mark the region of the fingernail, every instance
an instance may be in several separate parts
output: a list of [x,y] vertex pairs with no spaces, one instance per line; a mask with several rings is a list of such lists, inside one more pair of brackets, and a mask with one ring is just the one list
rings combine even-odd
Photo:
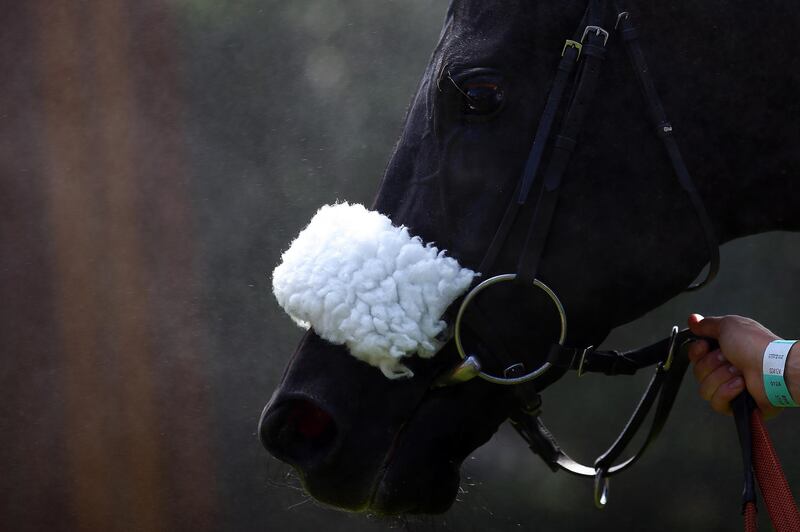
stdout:
[[717,355],[718,360],[720,361],[724,361],[726,360],[724,354],[721,352],[720,351]]
[[734,389],[742,387],[744,383],[742,378],[737,377],[729,382],[728,385],[729,387]]
[[736,375],[741,374],[741,372],[737,367],[733,366],[729,366],[728,369],[730,373]]

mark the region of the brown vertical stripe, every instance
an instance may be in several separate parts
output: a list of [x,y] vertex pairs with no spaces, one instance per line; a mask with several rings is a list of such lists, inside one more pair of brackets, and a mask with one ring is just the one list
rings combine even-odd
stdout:
[[112,530],[114,506],[111,476],[116,465],[108,447],[111,410],[101,406],[108,405],[114,391],[103,378],[109,367],[101,355],[103,348],[100,341],[103,311],[97,281],[102,258],[96,242],[100,236],[97,221],[103,219],[98,207],[99,186],[91,178],[86,118],[90,107],[88,94],[83,90],[86,71],[80,38],[81,28],[77,10],[68,4],[42,1],[36,4],[39,23],[38,43],[41,54],[41,75],[44,118],[43,159],[44,181],[49,202],[49,232],[52,236],[56,320],[59,325],[61,348],[64,357],[65,419],[64,439],[72,484],[70,488],[76,524],[79,530]]
[[116,364],[119,426],[124,436],[117,444],[120,448],[118,469],[119,473],[120,519],[137,529],[152,531],[160,529],[164,522],[160,507],[162,499],[159,462],[158,422],[154,394],[154,359],[148,326],[148,276],[143,255],[144,245],[140,233],[138,177],[136,170],[133,137],[137,118],[131,73],[129,20],[124,3],[119,0],[95,0],[87,2],[88,36],[93,54],[96,92],[94,114],[98,134],[94,148],[95,177],[104,184],[106,212],[103,228],[103,260],[107,267],[108,283],[105,287],[107,308],[105,314],[109,350],[114,353]]
[[52,235],[55,312],[60,332],[59,346],[64,360],[64,429],[74,521],[81,530],[214,529],[214,479],[205,367],[205,325],[197,312],[190,199],[183,156],[185,149],[175,45],[169,10],[146,1],[129,5],[119,0],[92,0],[67,7],[42,1],[37,3],[44,123],[43,154],[49,230]]
[[196,271],[196,242],[192,220],[190,178],[186,140],[180,58],[181,45],[173,11],[157,0],[142,0],[129,23],[132,34],[139,36],[133,68],[148,74],[137,78],[137,113],[140,129],[136,137],[137,168],[141,175],[141,189],[146,196],[147,216],[143,216],[143,231],[147,232],[150,251],[147,255],[152,289],[159,297],[151,300],[150,314],[156,349],[160,354],[158,400],[167,407],[160,410],[162,429],[168,436],[161,451],[162,460],[170,464],[166,470],[165,489],[169,490],[168,507],[171,530],[216,530],[215,475],[211,443],[218,434],[210,421],[208,340],[204,318],[197,294],[201,278]]
[[40,95],[35,89],[38,76],[38,51],[31,38],[39,23],[32,18],[32,6],[25,2],[5,3],[0,12],[0,180],[0,436],[0,529],[18,532],[62,528],[68,528],[65,462],[63,443],[63,418],[61,414],[63,362],[55,338],[55,318],[51,309],[52,295],[49,235],[42,222],[45,214],[44,193],[41,170],[40,135]]

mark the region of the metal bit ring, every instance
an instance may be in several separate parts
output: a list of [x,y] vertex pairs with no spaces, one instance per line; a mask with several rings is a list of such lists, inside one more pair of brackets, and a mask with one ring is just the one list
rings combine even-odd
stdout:
[[[474,298],[482,291],[495,284],[516,280],[517,274],[512,273],[496,275],[485,280],[473,288],[464,299],[459,309],[454,326],[454,337],[457,350],[460,357],[465,360],[471,355],[474,359],[474,354],[467,354],[463,347],[461,337],[461,323],[465,311]],[[481,371],[476,375],[494,384],[512,385],[524,383],[538,377],[550,369],[552,363],[544,362],[539,368],[519,377],[500,377]],[[552,289],[538,279],[534,279],[534,285],[544,291],[554,303],[559,315],[561,327],[558,344],[563,345],[566,337],[567,325],[565,310],[560,300]]]

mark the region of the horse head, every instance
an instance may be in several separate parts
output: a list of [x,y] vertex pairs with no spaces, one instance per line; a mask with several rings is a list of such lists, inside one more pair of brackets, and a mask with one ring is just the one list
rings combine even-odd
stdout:
[[[522,205],[487,272],[480,267],[510,204],[518,198],[520,182],[567,38],[571,39],[586,10],[585,2],[455,0],[449,8],[440,40],[423,75],[372,209],[382,214],[485,279],[496,274],[516,271],[535,212],[535,200]],[[495,433],[514,405],[512,389],[475,378],[457,386],[437,387],[434,383],[460,360],[453,339],[445,339],[435,356],[402,358],[412,377],[389,379],[377,368],[351,355],[347,346],[326,341],[312,328],[303,338],[262,416],[259,433],[267,450],[296,469],[307,491],[320,501],[349,510],[388,513],[445,512],[458,492],[460,462]],[[624,50],[612,35],[593,105],[588,109],[577,148],[565,175],[535,275],[556,293],[569,320],[566,344],[580,346],[599,345],[612,328],[636,318],[682,291],[698,274],[710,257],[694,207],[675,175],[650,121]],[[737,153],[726,144],[737,126],[725,115],[731,103],[765,89],[754,79],[731,88],[725,99],[717,97],[720,81],[731,75],[719,57],[731,50],[707,49],[701,36],[656,13],[657,5],[640,13],[646,28],[660,28],[648,45],[648,58],[658,71],[673,73],[665,83],[664,98],[687,146],[705,145],[706,151],[689,150],[686,155],[719,240],[788,225],[783,209],[755,215],[768,196],[752,195],[750,209],[733,200],[744,193]],[[480,314],[463,325],[461,337],[493,373],[502,373],[503,367],[491,367],[492,353],[502,349],[529,368],[541,366],[560,329],[560,317],[549,297],[532,286],[504,282],[479,296]],[[605,2],[592,2],[603,6],[602,23],[612,30],[617,13]],[[538,391],[555,381],[564,371],[551,369],[536,381]],[[762,183],[766,192],[781,178],[777,166],[771,166]],[[491,339],[470,325],[478,321],[491,333]],[[544,186],[538,178],[530,194],[534,198]],[[669,35],[670,46],[656,46],[663,35]],[[718,73],[715,79],[703,80],[708,69]],[[696,7],[700,19],[712,8]],[[455,304],[445,315],[452,326]],[[784,169],[799,162],[795,154]]]

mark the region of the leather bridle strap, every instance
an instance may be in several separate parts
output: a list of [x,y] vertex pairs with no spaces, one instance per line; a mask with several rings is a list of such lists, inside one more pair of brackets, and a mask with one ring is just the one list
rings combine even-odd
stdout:
[[522,173],[510,202],[477,271],[485,273],[490,271],[507,239],[521,207],[527,203],[530,191],[535,181],[554,122],[568,85],[581,54],[580,38],[588,20],[592,15],[592,10],[597,10],[596,0],[589,3],[573,39],[565,42],[557,68],[555,77],[551,87]]
[[[578,464],[562,451],[536,414],[529,414],[524,407],[512,417],[512,422],[534,451],[553,467],[559,467],[582,476],[595,475],[595,503],[603,506],[606,478],[627,468],[638,460],[663,427],[673,404],[688,362],[685,358],[680,358],[671,369],[668,363],[659,363],[646,391],[622,432],[612,446],[596,460],[593,468]],[[719,269],[719,252],[717,239],[703,202],[684,163],[646,63],[638,38],[638,32],[632,24],[630,14],[621,11],[618,18],[631,62],[639,80],[639,84],[679,182],[689,196],[702,227],[711,256],[708,273],[704,280],[690,286],[687,290],[694,290],[711,281]],[[576,369],[581,373],[587,371],[601,371],[607,374],[631,373],[658,360],[657,353],[663,353],[663,347],[660,343],[636,352],[623,353],[571,349],[556,345],[551,351],[548,361],[565,369]],[[549,168],[539,202],[518,269],[518,279],[525,284],[533,281],[548,233],[555,205],[561,173],[551,173]],[[633,438],[659,395],[658,407],[646,439],[637,453],[621,463],[613,465]],[[576,136],[565,135],[557,139],[551,167],[565,168]],[[586,65],[576,91],[576,99],[586,74],[591,72]],[[679,346],[688,339],[689,333],[685,331],[681,334]],[[567,153],[563,162],[558,160],[559,151]],[[576,132],[580,130],[580,116]]]
[[564,347],[558,344],[553,344],[546,360],[554,367],[566,370],[574,370],[580,376],[586,373],[602,373],[609,376],[622,375],[633,375],[639,370],[656,364],[664,360],[664,355],[667,351],[669,346],[669,338],[646,347],[625,352],[621,352],[614,350],[596,350],[590,347],[585,349]]
[[[512,424],[529,445],[532,451],[537,454],[554,470],[563,469],[578,476],[595,477],[595,503],[599,508],[605,504],[606,482],[609,477],[621,472],[628,468],[641,458],[646,450],[663,429],[675,400],[688,364],[688,358],[684,356],[676,356],[675,353],[688,341],[695,338],[688,330],[683,330],[664,340],[638,351],[646,352],[646,357],[655,352],[669,352],[667,359],[659,363],[646,391],[620,434],[611,446],[596,459],[593,468],[577,462],[561,449],[557,442],[541,420],[537,411],[527,413],[524,409],[513,413],[511,417]],[[655,413],[645,440],[634,454],[620,463],[614,464],[624,451],[644,422],[655,401],[658,400]],[[632,352],[627,355],[636,359],[636,352]]]
[[643,97],[646,103],[657,134],[663,143],[675,173],[681,186],[688,195],[703,231],[710,257],[708,270],[704,279],[689,286],[686,290],[691,291],[699,289],[713,280],[719,271],[720,263],[719,245],[714,228],[701,197],[698,192],[690,173],[683,159],[674,134],[674,128],[667,118],[664,108],[647,65],[640,42],[638,29],[633,23],[631,14],[623,8],[619,1],[615,1],[615,6],[618,12],[617,25],[626,48],[630,62],[636,74]]
[[751,419],[756,404],[748,392],[743,392],[731,402],[735,422],[740,445],[743,469],[742,512],[745,518],[745,532],[757,532],[757,505],[756,488],[753,467],[753,455]]
[[[548,363],[563,369],[575,369],[579,372],[598,371],[608,374],[631,374],[645,366],[657,364],[655,372],[642,398],[614,443],[590,466],[579,464],[562,451],[539,417],[540,399],[533,380],[516,385],[515,392],[519,408],[510,414],[512,423],[534,452],[540,455],[552,469],[562,468],[574,474],[595,477],[595,503],[601,507],[605,504],[607,478],[632,466],[661,431],[673,405],[688,363],[687,357],[675,357],[674,352],[692,337],[688,331],[677,332],[677,327],[670,338],[643,349],[625,353],[587,349],[571,349],[556,345],[549,354]],[[523,172],[511,201],[478,270],[485,274],[490,272],[517,218],[521,206],[527,204],[560,106],[577,61],[582,58],[573,91],[558,134],[552,141],[552,153],[539,188],[535,206],[517,267],[515,281],[529,286],[534,283],[556,208],[561,184],[598,85],[608,34],[602,25],[607,3],[603,0],[590,0],[574,40],[567,41]],[[627,13],[621,13],[617,18],[644,97],[681,186],[687,192],[703,229],[711,254],[708,274],[702,282],[689,286],[692,290],[704,285],[716,275],[719,267],[719,251],[716,236],[701,198],[684,163],[651,78],[634,28]],[[656,410],[646,438],[636,453],[621,462],[617,462],[655,404]],[[506,380],[522,377],[523,365],[518,363],[506,368]],[[481,326],[474,331],[483,337]]]
[[589,24],[584,30],[585,38],[581,52],[584,57],[582,68],[575,86],[574,93],[559,133],[554,139],[552,154],[544,178],[528,233],[522,249],[517,267],[517,282],[527,286],[532,286],[547,239],[558,200],[561,183],[573,153],[587,113],[594,98],[606,52],[605,46],[609,35],[601,26],[603,9],[596,20],[597,24]]

